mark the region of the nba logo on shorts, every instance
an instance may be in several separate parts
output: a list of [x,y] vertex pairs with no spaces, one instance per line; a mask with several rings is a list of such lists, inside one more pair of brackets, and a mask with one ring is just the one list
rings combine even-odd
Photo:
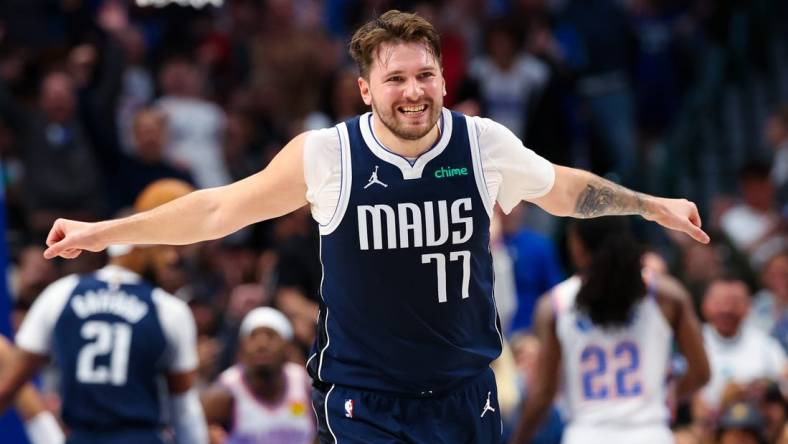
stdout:
[[346,399],[344,404],[345,408],[345,417],[349,418],[353,418],[354,402],[352,399]]

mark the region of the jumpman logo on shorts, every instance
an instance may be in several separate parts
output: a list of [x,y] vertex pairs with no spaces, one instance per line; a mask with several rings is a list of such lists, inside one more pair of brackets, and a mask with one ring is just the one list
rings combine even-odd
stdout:
[[488,393],[486,403],[480,416],[480,417],[484,417],[484,416],[488,410],[489,411],[495,412],[495,407],[494,409],[491,405],[491,401],[490,399],[491,393],[489,390]]
[[382,182],[378,179],[378,167],[376,164],[374,172],[373,171],[368,183],[364,187],[364,189],[366,189],[372,185],[374,184],[378,184],[384,186],[382,187],[387,187],[388,185]]

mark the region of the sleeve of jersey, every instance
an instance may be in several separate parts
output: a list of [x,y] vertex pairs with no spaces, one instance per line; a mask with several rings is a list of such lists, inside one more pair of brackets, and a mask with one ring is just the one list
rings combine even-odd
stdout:
[[78,276],[71,275],[54,282],[47,287],[37,298],[25,317],[15,338],[16,345],[23,350],[40,355],[46,355],[50,354],[52,336],[55,325],[65,305],[78,282]]
[[520,201],[544,196],[551,190],[555,179],[555,171],[552,163],[524,146],[521,140],[507,128],[491,119],[481,118],[475,118],[479,135],[479,141],[486,183],[491,196],[497,201],[505,213],[509,213]]
[[339,201],[341,186],[341,153],[340,138],[337,126],[325,129],[313,130],[306,136],[304,146],[304,176],[307,187],[307,200],[310,204],[313,218],[321,225],[329,225]]
[[168,350],[166,367],[169,372],[176,373],[188,372],[196,369],[198,363],[196,342],[196,328],[193,316],[187,304],[162,290],[158,288],[154,293],[154,300],[157,306],[158,315],[168,343]]

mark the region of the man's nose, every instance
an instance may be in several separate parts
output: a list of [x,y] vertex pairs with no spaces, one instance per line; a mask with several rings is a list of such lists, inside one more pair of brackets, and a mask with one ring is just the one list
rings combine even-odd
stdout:
[[422,93],[422,89],[420,83],[415,79],[410,79],[405,86],[405,90],[404,94],[406,98],[411,100],[415,100],[421,97]]

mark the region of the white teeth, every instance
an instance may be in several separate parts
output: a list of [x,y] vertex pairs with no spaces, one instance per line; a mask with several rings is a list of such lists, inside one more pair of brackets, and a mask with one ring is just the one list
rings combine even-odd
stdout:
[[426,105],[423,105],[419,106],[404,106],[400,108],[405,112],[420,112],[426,109]]

